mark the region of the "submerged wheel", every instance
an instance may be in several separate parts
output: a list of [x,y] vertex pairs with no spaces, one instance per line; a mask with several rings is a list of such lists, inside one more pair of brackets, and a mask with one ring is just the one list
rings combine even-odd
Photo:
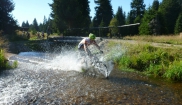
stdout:
[[106,77],[107,79],[108,75],[108,71],[107,67],[104,63],[100,62],[98,63],[97,64],[97,68],[98,68],[100,73],[104,74]]

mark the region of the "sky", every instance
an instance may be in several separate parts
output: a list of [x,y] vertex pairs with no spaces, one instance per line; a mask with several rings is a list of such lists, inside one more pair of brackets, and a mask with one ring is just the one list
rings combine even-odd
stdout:
[[[28,21],[30,25],[31,24],[32,24],[35,17],[38,23],[43,23],[44,16],[48,19],[50,16],[50,14],[52,11],[48,3],[50,4],[54,1],[52,0],[11,0],[14,2],[15,6],[14,11],[13,9],[12,14],[15,20],[17,20],[19,25],[21,26],[22,22],[24,22]],[[113,10],[114,15],[117,11],[119,6],[122,7],[122,8],[125,13],[127,13],[131,10],[130,3],[133,1],[131,0],[111,0],[111,3]],[[95,6],[94,0],[89,0],[90,2],[90,7],[91,11],[90,12],[90,16],[93,17],[95,16],[95,9],[94,9],[96,5]],[[154,0],[144,0],[144,4],[146,5],[146,9],[149,5],[152,5],[153,1]],[[162,0],[159,0],[159,2],[162,2]]]

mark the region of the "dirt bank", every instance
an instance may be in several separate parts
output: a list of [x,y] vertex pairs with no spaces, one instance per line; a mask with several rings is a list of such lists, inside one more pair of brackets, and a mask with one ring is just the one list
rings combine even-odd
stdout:
[[21,41],[19,42],[10,42],[5,45],[5,56],[8,60],[11,56],[17,55],[19,52],[24,51],[30,51],[32,50],[25,45],[25,41]]

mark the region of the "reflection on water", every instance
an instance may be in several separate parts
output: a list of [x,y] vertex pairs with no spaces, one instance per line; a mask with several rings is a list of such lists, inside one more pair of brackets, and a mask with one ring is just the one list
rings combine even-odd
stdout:
[[5,71],[0,75],[0,104],[63,104],[106,104],[110,105],[117,104],[162,104],[178,105],[182,104],[181,88],[182,84],[180,83],[169,83],[164,81],[160,79],[152,79],[142,75],[136,73],[120,71],[116,69],[112,71],[108,79],[106,79],[102,76],[89,75],[89,74],[80,71],[80,66],[77,65],[76,55],[78,55],[73,51],[58,54],[52,53],[27,52],[23,52],[16,56],[11,57],[10,60],[16,60],[20,63],[18,69]]

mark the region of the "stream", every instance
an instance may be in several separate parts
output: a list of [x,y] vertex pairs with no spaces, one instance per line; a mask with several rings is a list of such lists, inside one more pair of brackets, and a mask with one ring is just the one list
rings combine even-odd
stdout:
[[182,104],[182,83],[168,82],[162,79],[158,79],[150,78],[139,73],[122,71],[113,67],[108,79],[107,79],[102,75],[95,75],[93,72],[87,73],[82,72],[81,68],[77,61],[75,51],[70,52],[59,53],[27,52],[22,52],[17,55],[10,57],[9,61],[18,61],[18,68],[4,71],[0,75],[0,105],[25,105],[29,104],[36,105],[60,105],[64,104],[81,105],[90,105],[94,104],[99,105],[120,105],[124,104],[127,105],[140,104],[144,105],[149,104],[178,105]]

